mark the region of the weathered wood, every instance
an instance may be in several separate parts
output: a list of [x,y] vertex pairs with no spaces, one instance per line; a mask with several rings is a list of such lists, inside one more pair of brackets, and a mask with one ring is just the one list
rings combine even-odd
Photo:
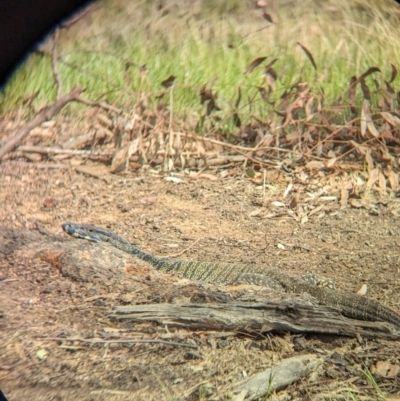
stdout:
[[319,333],[350,336],[351,337],[358,335],[369,338],[377,338],[389,340],[400,340],[400,332],[389,323],[362,321],[344,317],[339,311],[333,308],[312,303],[300,296],[294,296],[290,294],[273,294],[273,299],[268,299],[264,297],[252,296],[250,300],[229,300],[224,303],[187,303],[179,305],[166,303],[147,305],[116,306],[110,317],[120,320],[129,320],[133,322],[143,322],[154,321],[164,325],[205,330],[222,330],[246,332],[288,332]]
[[323,359],[319,358],[314,355],[303,355],[298,357],[288,358],[272,368],[266,370],[245,379],[237,383],[232,386],[234,393],[239,393],[231,401],[240,401],[245,398],[248,400],[258,399],[286,387],[291,384],[309,375],[311,372],[315,370],[323,363]]
[[19,129],[14,136],[7,141],[0,150],[0,160],[9,152],[13,150],[29,133],[32,129],[46,121],[51,119],[69,102],[78,100],[80,95],[83,91],[80,85],[77,85],[67,94],[59,99],[51,105],[46,107],[42,110],[31,120]]

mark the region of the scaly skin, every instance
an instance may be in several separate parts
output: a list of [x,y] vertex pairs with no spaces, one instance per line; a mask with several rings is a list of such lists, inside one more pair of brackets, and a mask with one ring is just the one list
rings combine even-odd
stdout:
[[390,323],[400,330],[400,315],[394,311],[382,305],[375,301],[359,295],[334,290],[332,282],[328,279],[321,278],[315,275],[305,277],[293,275],[277,268],[270,268],[262,265],[248,264],[201,262],[189,260],[176,260],[158,257],[145,253],[124,239],[112,232],[92,225],[66,223],[61,226],[65,232],[76,238],[84,239],[94,242],[108,242],[117,248],[128,253],[136,256],[152,264],[157,270],[167,273],[173,273],[188,279],[205,281],[218,284],[235,284],[242,283],[266,286],[275,290],[293,293],[308,293],[322,303],[340,310],[343,315],[353,318],[370,321],[381,321]]

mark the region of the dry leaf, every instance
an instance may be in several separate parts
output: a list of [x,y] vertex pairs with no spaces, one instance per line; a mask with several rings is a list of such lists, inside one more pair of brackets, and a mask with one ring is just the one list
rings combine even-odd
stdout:
[[380,171],[379,176],[379,187],[381,190],[386,192],[386,180],[383,174]]
[[311,96],[307,101],[306,103],[305,110],[307,118],[306,121],[310,121],[314,116],[314,113],[312,113],[312,107],[315,99],[314,96]]
[[254,59],[246,68],[244,74],[246,74],[250,73],[265,60],[266,60],[267,57],[261,57]]
[[183,181],[179,178],[177,177],[173,177],[172,176],[168,177],[165,177],[165,180],[168,181],[176,183],[180,183]]
[[293,210],[297,208],[299,201],[299,193],[292,195],[290,201],[288,205],[289,208]]
[[198,152],[199,157],[203,158],[204,157],[206,153],[202,142],[198,141],[196,141],[197,152]]
[[390,77],[389,83],[392,83],[396,77],[397,75],[397,71],[396,67],[392,64],[391,63],[392,70],[391,75],[391,79]]
[[268,21],[268,22],[273,23],[272,17],[269,15],[271,14],[269,14],[264,11],[263,12],[262,17]]
[[302,49],[305,53],[309,59],[315,70],[317,70],[317,66],[311,53],[306,47],[301,44],[302,43],[297,42],[297,43]]
[[323,210],[327,207],[325,205],[321,205],[317,207],[316,208],[309,212],[308,216],[310,217],[315,214],[322,210]]
[[375,366],[375,372],[379,373],[382,376],[388,378],[392,378],[398,376],[400,372],[400,366],[397,364],[391,364],[390,362],[386,361],[378,361]]
[[328,159],[327,163],[327,167],[329,168],[333,167],[337,160],[337,158],[335,157]]
[[144,205],[150,205],[156,202],[156,198],[150,197],[144,197],[140,199],[139,198],[139,203],[143,204]]
[[285,203],[277,201],[273,201],[275,202],[272,202],[272,205],[275,207],[284,207],[286,206]]
[[370,101],[371,99],[371,93],[369,88],[364,79],[360,77],[359,79],[359,83],[360,83],[363,94],[365,100]]
[[349,191],[345,189],[342,189],[341,192],[341,197],[340,201],[341,209],[347,208],[346,207],[348,202],[349,196]]
[[[367,129],[367,118],[368,118],[366,114],[365,106],[364,106],[366,101],[364,99],[364,103],[361,112],[360,125],[361,135],[364,136],[365,136]],[[368,110],[369,112],[369,107]]]
[[183,154],[182,153],[179,155],[181,166],[181,168],[184,169],[186,164],[186,160]]
[[367,71],[360,76],[359,81],[361,81],[365,79],[366,77],[375,72],[381,72],[379,68],[377,67],[370,67]]
[[373,168],[375,169],[371,170],[367,184],[367,189],[371,189],[374,184],[378,181],[380,172],[379,168]]
[[369,148],[360,144],[352,140],[349,141],[351,144],[360,154],[365,155]]
[[200,178],[206,178],[213,181],[217,181],[218,179],[218,177],[212,174],[204,173],[200,174],[199,174],[195,177]]
[[308,169],[312,170],[315,169],[320,170],[324,168],[325,168],[325,166],[323,162],[314,160],[309,162],[308,162],[305,167]]
[[126,170],[128,166],[128,162],[130,157],[137,152],[139,145],[139,138],[134,139],[129,145],[117,151],[113,158],[113,159],[110,170],[113,173],[121,172]]
[[286,198],[292,190],[293,189],[293,185],[294,184],[290,183],[284,192],[283,197],[284,198]]
[[[354,77],[351,77],[348,91],[349,95],[349,101],[350,105],[354,108],[356,106],[354,106],[356,99],[356,87],[358,83],[358,80],[356,76],[352,76]],[[354,111],[355,113],[355,108]]]
[[391,189],[396,190],[399,186],[399,178],[398,174],[391,170],[387,176],[389,181],[389,186],[390,184]]
[[368,122],[367,120],[367,126],[370,133],[376,138],[380,136],[380,134],[371,118]]
[[253,211],[249,213],[249,217],[255,217],[260,215],[262,211],[262,209],[257,209],[253,210]]
[[391,125],[395,128],[399,128],[400,126],[400,119],[396,116],[390,113],[386,112],[380,112],[381,116]]
[[371,150],[369,149],[368,149],[365,156],[365,159],[367,163],[367,170],[369,173],[373,170],[374,166],[374,162],[371,154]]
[[300,222],[301,224],[305,224],[309,220],[307,215],[306,214],[301,217]]
[[367,284],[363,284],[357,292],[358,295],[366,295],[368,291],[368,287]]
[[161,82],[161,84],[164,88],[168,88],[172,86],[173,85],[176,78],[175,76],[171,75],[169,77]]
[[349,203],[352,207],[357,208],[362,208],[364,206],[361,201],[357,199],[351,198],[349,201]]
[[182,147],[181,138],[181,134],[180,132],[176,132],[174,138],[172,147],[179,153]]
[[371,113],[369,100],[365,99],[362,106],[361,119],[361,132],[362,136],[364,136],[367,128],[370,133],[375,137],[379,137],[380,135],[373,122]]
[[265,78],[270,88],[270,91],[276,91],[276,88],[275,79],[272,74],[268,73],[266,73],[265,76]]
[[335,196],[321,196],[319,199],[323,201],[327,201],[328,202],[333,201],[337,201],[337,197]]

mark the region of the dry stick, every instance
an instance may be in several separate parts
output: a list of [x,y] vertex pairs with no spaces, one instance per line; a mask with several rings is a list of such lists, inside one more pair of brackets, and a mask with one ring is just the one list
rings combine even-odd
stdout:
[[[265,164],[270,165],[276,167],[275,163],[268,162],[255,159],[243,152],[249,152],[251,153],[262,150],[275,150],[287,153],[291,153],[303,156],[303,154],[292,150],[275,147],[263,146],[258,145],[252,148],[248,148],[237,145],[234,145],[220,141],[208,138],[201,137],[202,140],[225,147],[229,148],[242,155],[246,158],[254,163],[261,164]],[[190,137],[197,139],[199,138],[196,134],[189,134]]]
[[321,144],[327,141],[334,136],[343,129],[348,128],[350,127],[350,123],[351,124],[359,119],[359,117],[358,117],[351,120],[343,126],[340,127],[334,131],[325,138],[319,142],[312,148],[308,151],[309,156],[311,156],[311,153]]
[[57,28],[54,33],[53,38],[51,57],[52,70],[54,78],[57,88],[57,93],[56,98],[57,100],[61,98],[62,93],[63,89],[61,78],[59,73],[57,60],[58,58],[58,49],[59,29]]
[[52,118],[68,103],[72,101],[76,101],[79,97],[83,90],[80,85],[77,85],[71,92],[57,100],[54,104],[48,106],[41,111],[30,121],[18,130],[14,137],[11,138],[0,150],[0,160],[9,152],[13,150],[29,133],[32,129],[46,121]]
[[194,246],[200,241],[200,238],[197,239],[189,246],[180,252],[172,255],[166,256],[169,258],[175,258],[179,256],[180,256],[186,252]]
[[152,343],[168,345],[197,349],[198,347],[194,345],[172,342],[161,340],[139,339],[135,339],[129,338],[121,340],[120,339],[110,340],[104,340],[97,338],[90,339],[86,339],[79,337],[66,338],[58,337],[38,337],[40,338],[49,340],[60,341],[77,341],[89,343],[94,344],[105,343],[103,344],[120,343]]
[[62,22],[61,28],[69,28],[74,24],[80,20],[94,8],[95,3],[92,3],[81,11],[81,12],[75,15],[68,20],[63,23]]
[[61,168],[61,169],[65,168],[69,168],[69,166],[64,164],[47,164],[41,163],[43,164],[35,163],[31,163],[20,161],[19,161],[10,160],[2,164],[4,165],[11,164],[11,165],[15,164],[19,166],[29,167],[29,168],[33,167],[39,169],[49,169],[53,168],[57,169]]
[[[357,150],[357,148],[353,145],[352,144],[352,148],[348,151],[341,155],[336,158],[336,162],[337,161],[343,158],[347,155],[351,153],[355,150]],[[370,143],[368,142],[373,142],[373,141],[378,138],[373,137],[373,138],[368,139],[367,141],[363,142],[363,145],[366,144]]]
[[44,154],[63,154],[70,155],[93,156],[99,156],[97,157],[105,156],[103,157],[111,156],[111,154],[97,152],[95,153],[89,150],[84,150],[62,149],[48,147],[28,146],[19,146],[16,150],[23,152],[35,153]]
[[[20,154],[22,156],[24,152],[42,154],[46,155],[51,154],[59,154],[79,156],[86,156],[93,160],[97,160],[103,158],[108,160],[112,158],[112,152],[92,152],[88,150],[63,149],[47,147],[31,146],[23,145],[25,146],[20,146],[16,149]],[[245,156],[221,156],[216,158],[208,159],[207,161],[208,165],[221,165],[228,162],[243,162],[250,157],[243,155]],[[163,151],[160,151],[156,154],[164,154]],[[26,165],[33,165],[31,164],[26,162]],[[61,166],[62,165],[54,165],[54,167]],[[260,161],[255,160],[255,162],[260,163]],[[22,161],[17,163],[23,163]]]
[[261,27],[262,28],[257,29],[254,31],[247,34],[242,37],[240,42],[238,46],[239,46],[244,43],[244,41],[258,33],[262,31],[271,27],[272,26],[271,22],[269,25]]
[[173,114],[173,94],[174,86],[173,83],[170,89],[170,111],[169,128],[169,133],[171,137],[172,132]]
[[237,149],[236,148],[236,152],[242,155],[252,162],[256,164],[265,165],[275,167],[277,167],[277,163],[273,163],[273,162],[259,160],[255,159],[252,157]]
[[118,114],[122,114],[123,111],[122,110],[115,107],[104,102],[96,102],[92,101],[79,97],[80,98],[76,99],[77,101],[89,106],[99,107],[104,109],[108,111],[112,111]]

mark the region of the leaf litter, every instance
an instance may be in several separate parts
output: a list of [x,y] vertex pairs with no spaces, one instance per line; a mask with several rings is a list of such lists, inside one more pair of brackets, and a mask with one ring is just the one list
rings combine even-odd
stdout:
[[[281,192],[280,201],[265,198],[256,202],[260,207],[247,211],[247,216],[263,220],[290,218],[303,225],[313,216],[323,221],[327,213],[336,213],[338,205],[342,208],[363,208],[374,214],[379,212],[379,205],[389,197],[397,197],[399,193],[399,170],[400,116],[398,112],[399,90],[391,86],[397,75],[397,67],[391,64],[391,75],[385,80],[379,68],[372,66],[359,76],[353,76],[345,93],[332,105],[325,99],[322,83],[329,71],[324,71],[319,78],[320,85],[300,80],[280,93],[278,86],[286,71],[274,68],[277,59],[271,60],[261,72],[259,67],[269,56],[262,56],[253,60],[243,73],[243,81],[237,89],[235,99],[221,99],[215,86],[218,77],[200,87],[193,85],[192,89],[198,93],[200,112],[190,118],[175,116],[173,107],[174,87],[179,85],[179,71],[160,82],[160,92],[147,94],[141,89],[133,108],[124,110],[103,102],[87,101],[88,107],[85,134],[68,130],[68,118],[52,119],[50,128],[44,123],[18,147],[4,156],[2,160],[13,160],[31,163],[59,164],[68,162],[84,171],[85,165],[102,167],[101,176],[94,172],[86,173],[96,178],[119,175],[123,177],[142,168],[164,176],[165,181],[173,185],[184,184],[190,179],[203,179],[213,181],[228,177],[243,177],[261,189],[278,187]],[[387,361],[376,361],[375,372],[387,379],[399,376],[399,364]],[[125,64],[125,83],[129,84],[129,72],[139,73],[143,83],[148,79],[145,66],[135,69],[135,63]],[[259,84],[253,92],[246,84],[246,75],[260,74]],[[6,136],[12,136],[15,126],[9,124],[10,116],[6,115],[0,121]],[[157,197],[143,196],[138,199],[139,204],[150,207],[158,202]],[[313,55],[306,47],[298,43],[316,73],[317,67]],[[260,115],[256,111],[261,103],[266,108]],[[287,250],[279,241],[276,246],[280,250]],[[359,294],[365,294],[367,288],[363,284]],[[372,82],[372,75],[380,77]],[[265,19],[272,20],[268,14]]]

